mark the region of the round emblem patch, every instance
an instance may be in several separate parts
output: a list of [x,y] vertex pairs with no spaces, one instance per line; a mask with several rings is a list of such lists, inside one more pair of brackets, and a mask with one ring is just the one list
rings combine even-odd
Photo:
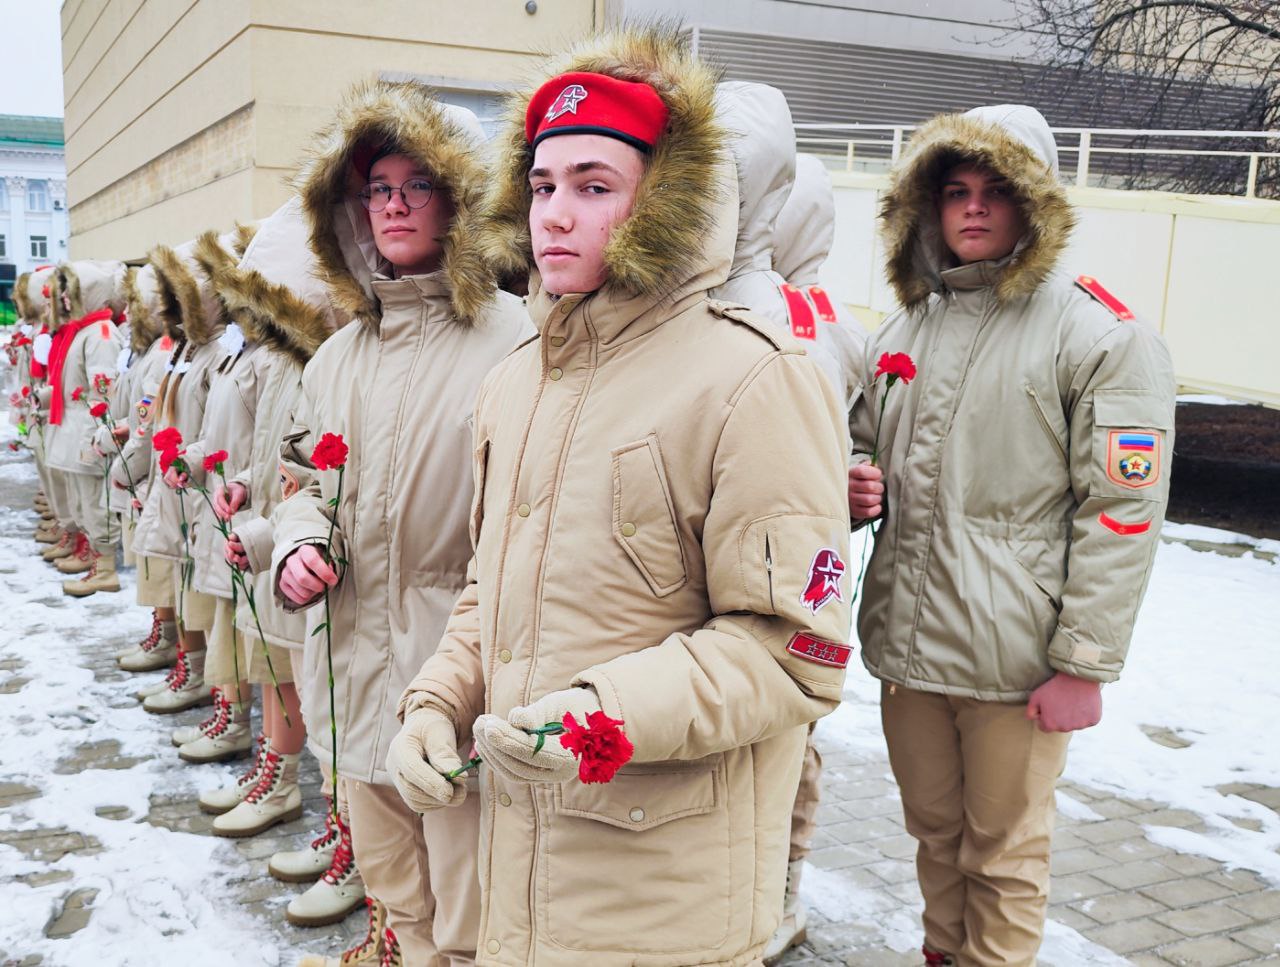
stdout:
[[1146,481],[1150,475],[1152,468],[1151,462],[1139,453],[1133,452],[1122,457],[1119,462],[1119,469],[1122,476],[1128,481]]

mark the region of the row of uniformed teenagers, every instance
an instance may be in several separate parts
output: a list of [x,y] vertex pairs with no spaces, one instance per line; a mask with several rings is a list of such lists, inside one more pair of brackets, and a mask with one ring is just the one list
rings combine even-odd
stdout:
[[[410,84],[372,83],[352,92],[302,168],[296,197],[253,229],[155,250],[142,268],[76,261],[25,279],[19,304],[34,340],[11,346],[24,387],[13,396],[41,471],[44,556],[74,574],[68,594],[117,589],[113,540],[136,562],[138,604],[155,609],[152,634],[118,659],[128,671],[171,670],[141,693],[148,712],[214,704],[212,716],[172,737],[190,763],[254,754],[238,783],[200,797],[219,835],[250,836],[301,814],[297,758],[309,743],[336,805],[311,845],[270,859],[278,879],[315,883],[288,905],[294,923],[337,923],[368,895],[368,934],[333,964],[744,965],[775,962],[806,935],[799,877],[814,827],[820,769],[812,724],[838,704],[851,648],[849,527],[878,522],[858,623],[864,665],[884,683],[883,724],[909,830],[918,840],[926,964],[1032,964],[1043,932],[1054,793],[1070,732],[1098,721],[1101,684],[1118,677],[1162,520],[1169,478],[1174,380],[1163,344],[1092,280],[1073,282],[1055,269],[1073,223],[1048,126],[1033,108],[1006,106],[935,119],[916,133],[883,201],[885,255],[902,307],[868,338],[816,283],[834,234],[831,187],[819,161],[794,154],[786,99],[763,84],[723,83],[664,27],[599,36],[557,58],[539,85],[517,97],[501,143],[486,149],[476,118]],[[601,713],[622,726],[630,758],[609,783],[585,783],[566,745],[532,730]],[[912,357],[891,393],[877,366],[884,352]],[[259,685],[264,733],[254,745],[247,710]]]

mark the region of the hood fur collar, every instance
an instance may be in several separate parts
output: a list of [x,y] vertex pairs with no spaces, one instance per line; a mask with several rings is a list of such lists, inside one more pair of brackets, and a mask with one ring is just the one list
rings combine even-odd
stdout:
[[24,272],[17,277],[12,292],[12,298],[18,318],[23,322],[30,323],[35,320],[36,314],[27,297],[27,287],[31,276],[31,272]]
[[168,246],[158,245],[149,254],[149,260],[155,269],[158,292],[157,311],[161,318],[165,333],[176,340],[186,338],[196,345],[203,345],[212,335],[212,327],[205,318],[199,284],[193,271],[193,265]]
[[54,269],[47,281],[49,286],[50,322],[50,331],[55,332],[70,320],[82,318],[86,313],[79,274],[67,263],[60,263]]
[[706,240],[712,234],[725,187],[721,168],[725,161],[726,134],[717,121],[714,101],[717,71],[693,57],[674,24],[663,23],[625,28],[585,41],[548,66],[537,85],[511,99],[500,159],[486,203],[483,238],[486,254],[504,276],[526,278],[534,267],[527,219],[532,198],[528,178],[533,155],[525,135],[525,116],[529,100],[544,80],[569,71],[586,71],[651,85],[669,109],[669,126],[652,153],[638,190],[631,216],[615,229],[605,252],[609,286],[617,287],[625,296],[664,297],[700,272],[707,261]]
[[1016,194],[1029,230],[1002,272],[994,290],[1000,303],[1030,294],[1047,278],[1059,259],[1076,220],[1056,172],[1054,160],[1041,157],[1031,145],[1048,133],[1048,145],[1053,145],[1051,133],[1034,131],[1035,138],[1025,140],[1004,124],[972,114],[940,116],[922,126],[910,140],[908,152],[892,176],[892,185],[880,204],[881,232],[887,258],[886,273],[902,305],[911,310],[923,305],[931,293],[943,290],[941,274],[950,261],[941,237],[936,206],[940,178],[948,167],[961,162],[975,162],[999,173],[1009,181]]
[[309,243],[317,261],[317,274],[328,286],[337,311],[376,326],[382,313],[371,284],[378,257],[368,230],[367,216],[355,195],[366,179],[368,165],[375,151],[393,146],[433,174],[437,185],[448,192],[457,212],[443,240],[443,271],[450,284],[453,313],[458,320],[471,323],[496,294],[495,278],[476,241],[476,215],[488,176],[482,162],[479,126],[469,131],[464,119],[475,121],[469,113],[440,104],[424,87],[412,83],[379,81],[358,86],[349,93],[330,126],[320,133],[297,183],[310,227]]
[[[127,270],[123,284],[127,318],[129,323],[131,350],[139,356],[162,334],[162,324],[152,309],[152,302],[155,297],[155,270],[149,266],[139,268],[131,267]],[[147,296],[143,296],[141,288],[146,286]]]
[[93,312],[106,308],[114,315],[124,308],[123,285],[126,269],[122,262],[84,260],[58,264],[47,279],[50,288],[51,330],[55,331],[69,321],[80,319]]

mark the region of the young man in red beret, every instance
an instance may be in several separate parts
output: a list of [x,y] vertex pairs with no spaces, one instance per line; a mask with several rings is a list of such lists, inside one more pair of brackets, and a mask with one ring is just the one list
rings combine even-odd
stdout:
[[[524,99],[490,198],[485,244],[507,273],[529,272],[529,309],[540,334],[493,370],[480,393],[475,419],[474,561],[444,638],[400,701],[404,724],[388,755],[388,769],[406,801],[423,811],[460,803],[458,742],[472,736],[481,758],[481,965],[755,965],[780,918],[790,816],[808,723],[836,707],[848,659],[848,527],[841,405],[803,349],[768,322],[705,295],[727,277],[735,243],[736,199],[713,103],[715,76],[665,31],[605,37],[571,54],[561,70]],[[629,761],[609,782],[587,784],[570,749],[527,730],[601,714],[619,723],[632,747]]]

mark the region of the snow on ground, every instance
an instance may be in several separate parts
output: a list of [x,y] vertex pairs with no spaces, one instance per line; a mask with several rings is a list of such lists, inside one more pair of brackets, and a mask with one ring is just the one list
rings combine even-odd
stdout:
[[[100,684],[82,663],[85,640],[111,653],[147,634],[150,616],[135,606],[132,580],[124,580],[122,592],[76,602],[63,596],[51,569],[34,556],[29,534],[35,515],[0,506],[0,617],[0,660],[18,659],[26,665],[11,674],[30,680],[20,690],[0,697],[0,778],[40,789],[41,795],[0,811],[0,833],[43,832],[64,828],[101,842],[101,852],[68,854],[53,862],[29,859],[19,850],[0,843],[0,951],[42,955],[48,964],[182,963],[186,967],[225,965],[227,950],[237,950],[236,962],[254,966],[278,964],[274,950],[263,950],[251,918],[218,899],[226,893],[225,879],[243,861],[227,841],[167,830],[146,822],[151,794],[196,796],[201,789],[224,784],[236,771],[230,767],[183,771],[174,760],[148,760],[128,769],[90,769],[65,775],[53,770],[81,744],[116,740],[122,756],[149,756],[172,723],[147,714],[118,684]],[[66,939],[47,939],[42,932],[72,889],[98,889],[89,925]],[[0,481],[36,480],[29,457],[9,451],[5,443],[15,435],[6,423],[0,430]],[[16,876],[66,870],[71,878],[37,887],[16,881]],[[120,820],[98,816],[99,807],[127,807],[130,817]]]
[[1248,401],[1229,398],[1220,395],[1200,394],[1179,394],[1176,398],[1177,403],[1195,403],[1211,405],[1224,405],[1229,406],[1250,405]]
[[[1207,829],[1204,833],[1164,826],[1146,826],[1147,837],[1161,845],[1255,872],[1280,884],[1280,818],[1273,810],[1238,795],[1220,793],[1217,787],[1240,783],[1280,787],[1280,749],[1272,733],[1280,703],[1280,622],[1276,618],[1280,592],[1280,563],[1248,553],[1234,557],[1191,548],[1184,541],[1247,546],[1269,555],[1280,550],[1280,544],[1206,527],[1169,523],[1163,533],[1174,541],[1160,544],[1122,680],[1105,688],[1103,723],[1073,737],[1065,779],[1133,799],[1148,799],[1200,815]],[[843,705],[819,725],[825,737],[864,755],[885,756],[878,711],[879,686],[859,665],[851,666]],[[1050,922],[1041,958],[1045,964],[1126,963],[1064,925]],[[806,871],[805,894],[820,909],[824,892],[841,898],[831,909],[859,909],[871,895],[833,872]],[[868,909],[892,950],[909,950],[919,939],[913,918]],[[1059,806],[1067,817],[1081,821],[1103,819],[1087,805],[1059,792]],[[1147,731],[1167,730],[1189,746],[1173,749],[1152,740]],[[861,539],[855,533],[853,558],[861,556]]]

